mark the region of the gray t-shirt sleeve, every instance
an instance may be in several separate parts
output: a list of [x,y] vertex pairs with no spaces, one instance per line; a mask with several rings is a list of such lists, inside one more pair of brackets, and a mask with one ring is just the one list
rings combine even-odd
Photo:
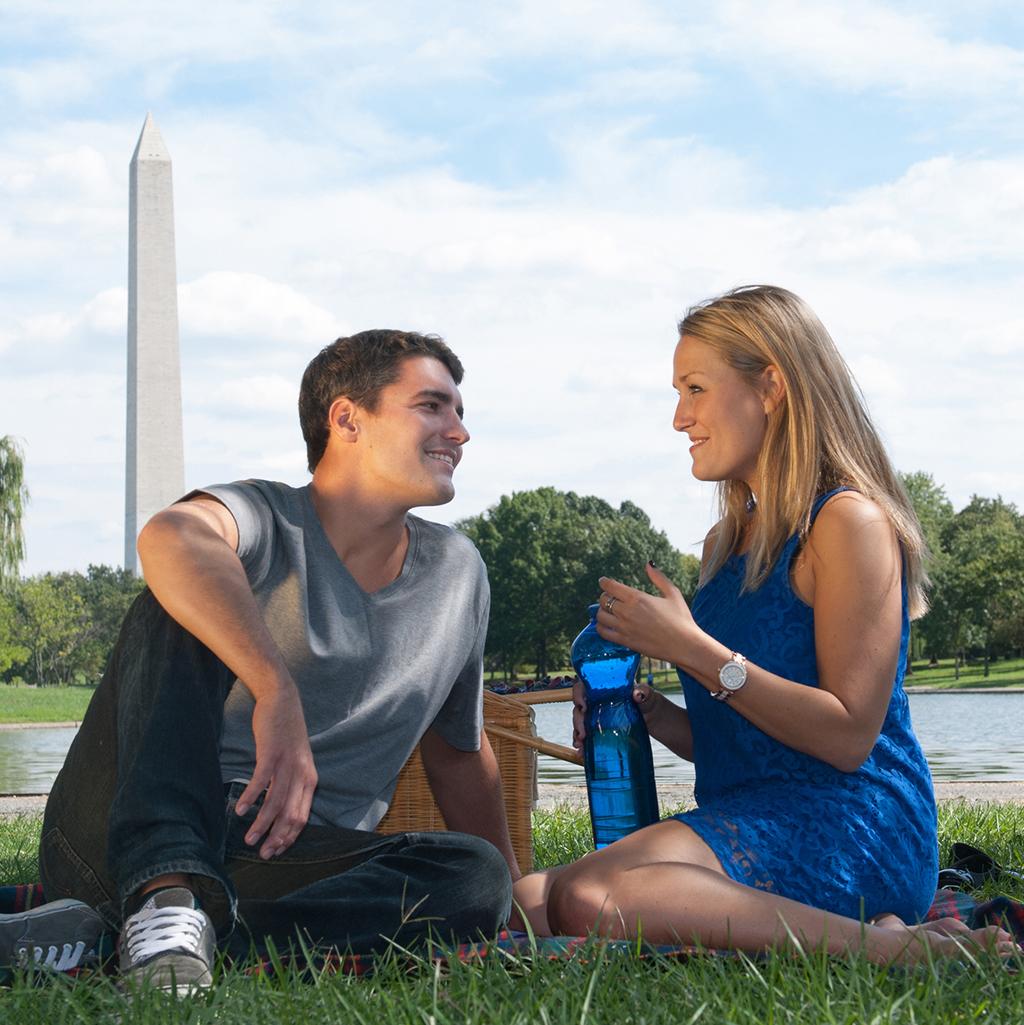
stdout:
[[270,568],[272,558],[275,521],[271,507],[257,485],[247,481],[205,487],[194,492],[188,496],[206,494],[220,501],[231,513],[237,525],[239,537],[237,553],[245,571],[250,585],[254,587],[264,580]]
[[480,735],[483,725],[483,659],[489,615],[490,595],[486,572],[481,560],[480,566],[482,597],[482,609],[476,632],[473,648],[467,661],[455,680],[448,697],[431,724],[440,736],[454,748],[464,751],[476,751],[480,749]]

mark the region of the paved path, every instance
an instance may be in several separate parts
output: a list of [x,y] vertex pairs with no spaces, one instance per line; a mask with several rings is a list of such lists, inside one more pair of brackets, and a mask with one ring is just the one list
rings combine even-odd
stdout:
[[[995,782],[983,781],[945,781],[934,784],[937,801],[965,800],[975,802],[1014,803],[1024,804],[1024,781],[1008,781]],[[583,805],[586,801],[585,786],[539,784],[538,808],[549,809],[560,803],[565,803],[575,806]],[[659,785],[659,796],[662,804],[671,807],[693,804],[693,786],[684,784]]]

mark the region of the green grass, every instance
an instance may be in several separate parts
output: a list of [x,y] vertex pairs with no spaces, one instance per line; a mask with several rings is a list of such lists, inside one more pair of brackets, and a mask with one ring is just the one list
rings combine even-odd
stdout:
[[954,660],[940,660],[937,666],[931,667],[927,661],[913,663],[914,674],[907,677],[905,683],[907,687],[926,686],[948,689],[996,688],[1024,685],[1024,659],[1009,659],[989,662],[989,677],[984,677],[984,665],[980,660],[970,665],[961,665],[959,681],[956,677]]
[[[226,971],[211,992],[200,999],[176,1003],[151,992],[128,1005],[107,978],[72,981],[58,977],[43,984],[19,977],[0,996],[0,1020],[23,1025],[119,1021],[127,1023],[197,1022],[230,1025],[358,1023],[362,1025],[442,1025],[471,1022],[483,1025],[586,1025],[666,1022],[675,1025],[876,1025],[917,1025],[954,1022],[1017,1025],[1024,1020],[1024,987],[1019,976],[988,962],[968,967],[948,964],[910,970],[877,968],[860,960],[828,959],[820,956],[725,960],[647,961],[606,954],[593,946],[567,962],[493,955],[482,963],[441,967],[407,958],[385,959],[373,977],[361,979],[324,975],[304,979],[288,971],[273,979],[249,977],[237,969]],[[1024,865],[1024,806],[952,804],[939,812],[943,853],[954,839],[976,843],[1005,864]],[[537,864],[553,864],[588,849],[585,813],[563,807],[536,816]],[[0,884],[32,877],[39,818],[25,817],[0,823]]]
[[[999,688],[1013,686],[1024,686],[1024,659],[1005,659],[989,662],[989,677],[984,677],[984,664],[979,660],[969,665],[961,665],[959,681],[956,679],[955,666],[953,659],[941,660],[933,667],[926,661],[913,662],[913,674],[906,677],[905,683],[907,687],[926,686],[946,689]],[[660,689],[679,690],[678,674],[673,670],[656,670],[653,674],[654,685]],[[647,680],[646,661],[641,664],[640,679]],[[551,675],[565,675],[573,672],[569,669],[552,670]],[[520,678],[525,680],[530,674],[522,671]],[[495,682],[501,679],[500,674],[492,674]]]
[[80,722],[96,688],[88,686],[69,686],[35,687],[0,684],[0,723]]

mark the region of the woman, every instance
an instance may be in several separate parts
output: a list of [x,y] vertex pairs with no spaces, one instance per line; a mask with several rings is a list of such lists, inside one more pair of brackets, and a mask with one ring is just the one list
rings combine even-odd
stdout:
[[[927,952],[957,956],[965,928],[953,921],[912,927],[930,907],[937,871],[936,815],[930,773],[910,725],[903,680],[910,620],[925,611],[923,545],[917,521],[840,354],[814,312],[788,290],[764,286],[736,290],[690,310],[681,325],[672,373],[679,397],[672,426],[689,437],[694,477],[718,482],[721,518],[705,540],[700,586],[691,611],[675,585],[652,564],[647,570],[658,597],[603,577],[597,628],[602,636],[677,666],[687,702],[685,711],[641,684],[634,693],[652,735],[695,766],[697,808],[639,831],[569,866],[526,877],[515,886],[516,900],[537,933],[600,934],[758,951],[794,942],[835,952],[862,950],[875,961],[916,960]],[[1010,950],[1009,934],[992,928],[969,934],[968,940]]]

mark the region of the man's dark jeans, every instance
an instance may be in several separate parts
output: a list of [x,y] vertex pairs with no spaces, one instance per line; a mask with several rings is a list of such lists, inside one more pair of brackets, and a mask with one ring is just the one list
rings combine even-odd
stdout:
[[234,676],[212,652],[176,623],[146,589],[129,611],[110,661],[50,795],[44,819],[40,853],[42,881],[48,900],[74,896],[96,908],[113,928],[120,928],[124,901],[150,879],[173,872],[194,875],[198,896],[230,953],[241,956],[270,939],[279,948],[296,939],[361,952],[381,950],[392,940],[408,946],[430,935],[445,940],[493,935],[506,919],[511,901],[511,881],[505,861],[493,846],[480,838],[456,833],[412,833],[389,836],[353,829],[308,825],[289,850],[267,862],[242,839],[257,809],[240,818],[233,810],[243,784],[223,785],[217,755],[224,703]]

